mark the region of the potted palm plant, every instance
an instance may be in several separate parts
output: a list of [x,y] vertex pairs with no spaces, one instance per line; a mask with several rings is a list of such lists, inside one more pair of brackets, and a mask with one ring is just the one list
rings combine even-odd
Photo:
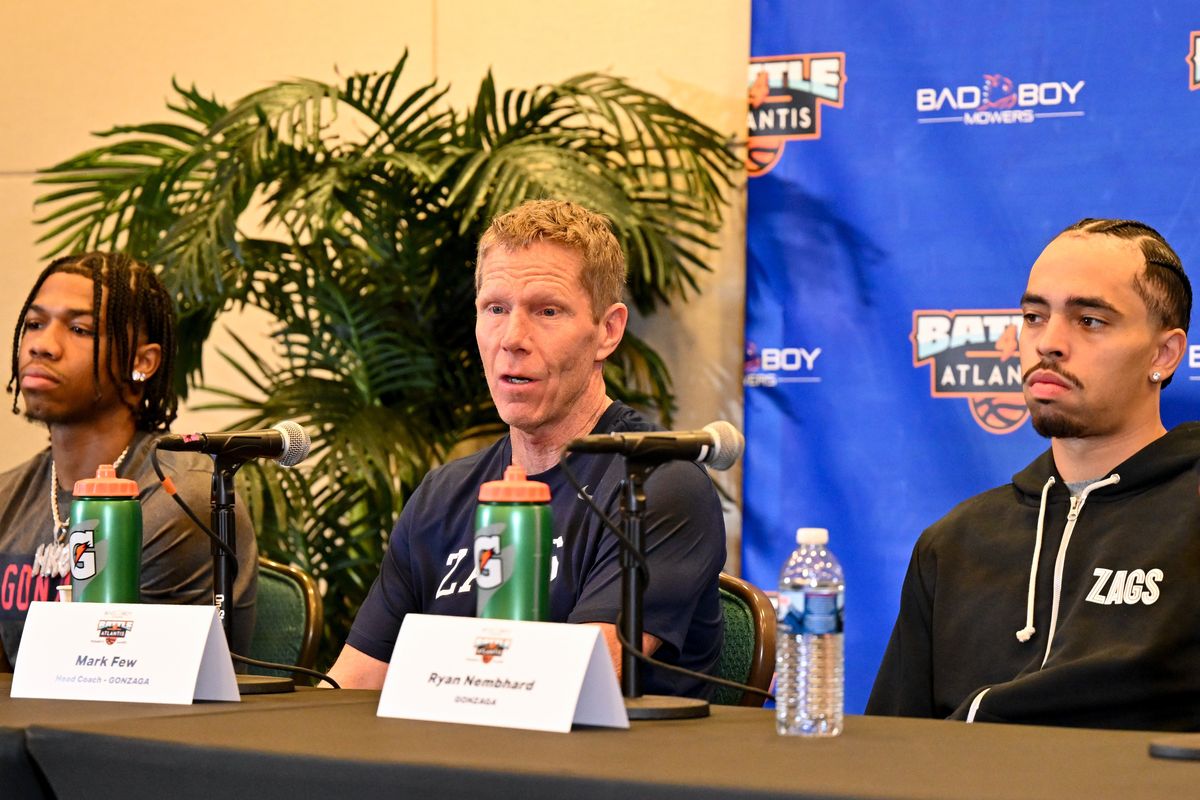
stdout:
[[[243,412],[240,427],[260,427],[290,418],[304,425],[315,440],[311,457],[300,471],[246,468],[243,496],[251,506],[264,555],[307,568],[321,582],[326,602],[326,645],[339,645],[378,568],[392,520],[419,479],[464,439],[500,432],[473,341],[473,245],[492,216],[533,197],[568,197],[610,216],[628,254],[631,302],[644,314],[693,292],[722,219],[723,195],[739,165],[726,138],[658,97],[611,76],[587,73],[561,83],[499,94],[489,73],[470,108],[451,109],[436,81],[404,92],[404,57],[389,71],[350,76],[339,85],[312,80],[282,80],[227,105],[176,83],[170,121],[121,126],[99,134],[106,142],[42,172],[45,240],[55,253],[101,248],[119,249],[161,266],[180,313],[180,392],[199,385],[219,398],[212,406]],[[203,384],[201,349],[219,315],[240,306],[255,306],[271,314],[274,352],[263,355],[239,340],[240,351],[220,354],[255,387],[242,393]],[[668,424],[673,406],[670,376],[655,351],[631,332],[605,370],[612,395],[656,411]]]

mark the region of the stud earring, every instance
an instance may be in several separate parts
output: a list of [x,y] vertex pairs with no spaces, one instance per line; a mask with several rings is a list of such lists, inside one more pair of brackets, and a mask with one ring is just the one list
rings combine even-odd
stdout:
[[131,377],[133,382],[138,383],[142,383],[146,381],[148,376],[143,372],[139,370],[134,370]]
[[1162,378],[1160,371],[1156,371],[1151,374],[1150,378],[1151,382],[1156,384],[1160,382]]

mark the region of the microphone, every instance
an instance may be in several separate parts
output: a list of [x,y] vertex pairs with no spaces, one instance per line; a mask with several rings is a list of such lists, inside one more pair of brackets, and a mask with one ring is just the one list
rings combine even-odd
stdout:
[[646,463],[659,463],[672,460],[686,460],[704,464],[716,470],[726,470],[734,464],[744,449],[744,437],[731,423],[722,420],[708,424],[700,431],[655,431],[590,435],[570,441],[565,449],[570,452],[623,454],[628,460]]
[[309,453],[311,442],[309,435],[297,422],[287,420],[269,429],[214,433],[168,434],[157,439],[156,448],[161,450],[197,452],[246,460],[259,457],[271,458],[284,467],[290,468],[304,460]]

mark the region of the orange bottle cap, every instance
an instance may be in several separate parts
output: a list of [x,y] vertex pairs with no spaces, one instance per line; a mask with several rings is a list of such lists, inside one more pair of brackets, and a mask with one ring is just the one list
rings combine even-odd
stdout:
[[129,479],[116,477],[116,470],[112,464],[102,464],[97,469],[96,477],[82,479],[76,482],[73,489],[73,496],[78,497],[136,497],[139,491],[136,481]]
[[486,482],[480,487],[479,500],[483,502],[519,503],[548,503],[551,499],[549,486],[542,482],[527,480],[524,469],[516,465],[511,465],[506,468],[503,480]]

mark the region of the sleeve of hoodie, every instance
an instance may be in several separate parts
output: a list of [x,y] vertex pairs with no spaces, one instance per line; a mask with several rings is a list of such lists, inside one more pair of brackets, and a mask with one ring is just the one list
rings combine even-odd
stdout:
[[931,624],[935,570],[930,562],[932,555],[922,556],[921,541],[914,549],[902,588],[899,613],[866,707],[866,713],[870,715],[922,717],[937,717],[933,710]]

